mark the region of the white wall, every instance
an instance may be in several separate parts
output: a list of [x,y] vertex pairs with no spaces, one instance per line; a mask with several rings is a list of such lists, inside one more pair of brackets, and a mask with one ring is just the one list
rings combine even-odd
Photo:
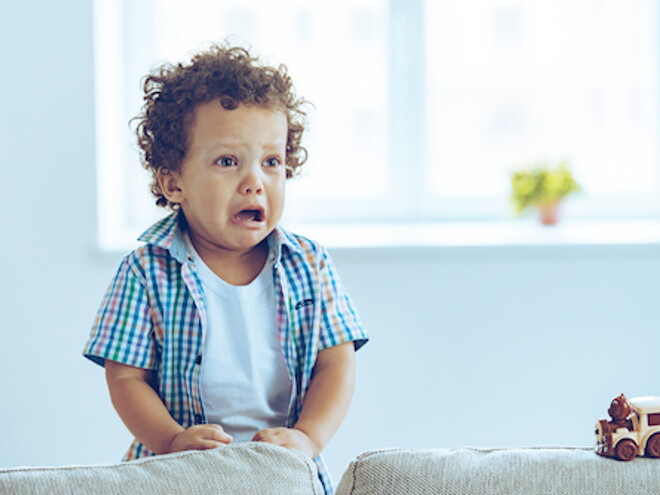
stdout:
[[[660,280],[660,247],[611,247],[420,248],[332,251],[336,262],[373,338],[359,354],[358,388],[348,419],[327,450],[331,467],[337,476],[352,456],[369,448],[396,446],[425,447],[536,445],[591,445],[594,420],[605,415],[610,398],[619,393],[660,395],[657,364]],[[130,439],[108,402],[101,369],[84,360],[80,353],[97,306],[119,258],[95,251],[95,199],[91,6],[88,0],[41,1],[15,2],[0,15],[0,168],[5,189],[0,278],[0,466],[112,462],[120,458]]]
[[349,417],[329,450],[339,458],[349,458],[364,449],[397,446],[421,447],[569,445],[592,446],[594,420],[605,416],[610,399],[622,392],[631,395],[660,395],[657,352],[659,344],[660,247],[642,248],[603,247],[545,248],[518,248],[434,249],[384,250],[374,253],[335,253],[335,258],[371,332],[373,341],[359,353],[359,387]]

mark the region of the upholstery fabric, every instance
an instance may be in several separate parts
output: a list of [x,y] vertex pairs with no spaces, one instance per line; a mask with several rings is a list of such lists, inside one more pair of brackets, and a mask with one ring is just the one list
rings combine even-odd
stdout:
[[24,468],[0,469],[0,494],[25,495],[145,495],[236,495],[240,494],[297,495],[323,495],[314,462],[300,453],[264,443],[246,443],[231,445],[212,450],[177,453],[111,465],[73,466],[54,468]]
[[590,448],[544,448],[498,449],[461,448],[457,449],[393,449],[368,451],[354,459],[344,473],[335,495],[375,495],[396,494],[419,495],[477,495],[533,495],[537,494],[604,495],[644,495],[660,493],[660,459],[637,458],[628,463],[600,457]]

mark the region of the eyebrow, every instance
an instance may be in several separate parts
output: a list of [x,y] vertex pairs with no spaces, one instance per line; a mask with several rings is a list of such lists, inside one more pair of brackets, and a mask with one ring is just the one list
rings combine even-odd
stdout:
[[[211,145],[204,153],[210,157],[216,155],[226,152],[235,152],[246,149],[251,147],[248,143],[242,140],[218,140]],[[268,154],[276,152],[286,155],[286,149],[287,139],[263,143],[259,146],[257,150]]]
[[[249,147],[253,145],[251,143],[244,140],[221,139],[213,143],[211,147],[221,146],[234,147]],[[261,147],[279,147],[287,144],[287,139],[286,137],[283,139],[277,139],[272,141],[268,141],[262,144]]]

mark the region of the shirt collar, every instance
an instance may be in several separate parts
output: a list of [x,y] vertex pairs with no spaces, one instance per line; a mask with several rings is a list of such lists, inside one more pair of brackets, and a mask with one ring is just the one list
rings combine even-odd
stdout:
[[[186,225],[185,218],[182,211],[178,211],[167,216],[157,222],[139,236],[138,241],[169,250],[172,256],[181,263],[184,263],[187,257],[183,234]],[[268,244],[270,252],[273,253],[277,261],[281,260],[283,247],[293,252],[302,254],[304,250],[295,239],[293,235],[278,225],[268,237]]]
[[277,265],[282,258],[282,248],[285,247],[290,251],[297,254],[302,255],[304,254],[304,250],[300,244],[296,240],[295,236],[286,230],[279,226],[278,225],[269,236],[268,239],[269,252],[273,253]]

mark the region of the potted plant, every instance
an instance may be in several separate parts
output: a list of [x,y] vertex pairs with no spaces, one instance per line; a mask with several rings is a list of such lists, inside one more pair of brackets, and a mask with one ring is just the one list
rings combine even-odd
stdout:
[[558,208],[561,201],[568,195],[582,189],[573,177],[565,160],[553,167],[549,166],[543,162],[527,168],[515,171],[511,177],[512,193],[511,197],[518,214],[529,208],[538,208],[541,222],[545,225],[555,225],[558,220]]

